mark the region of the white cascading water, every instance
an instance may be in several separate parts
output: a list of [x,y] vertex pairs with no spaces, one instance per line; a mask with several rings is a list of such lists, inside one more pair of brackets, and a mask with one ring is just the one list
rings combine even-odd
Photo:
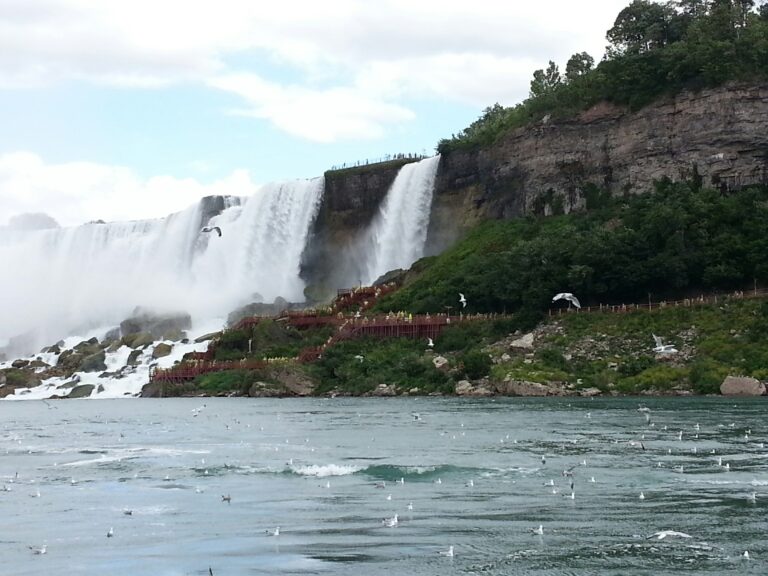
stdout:
[[303,300],[303,283],[299,277],[301,255],[322,196],[323,180],[319,178],[262,186],[247,200],[229,199],[226,209],[207,224],[221,227],[222,235],[201,232],[202,209],[200,203],[164,219],[104,224],[87,224],[79,227],[38,231],[0,231],[0,260],[4,268],[0,285],[0,343],[19,334],[35,332],[34,346],[48,344],[70,333],[95,327],[115,325],[130,315],[137,305],[158,311],[184,311],[191,314],[194,322],[223,317],[236,307],[255,300],[271,302],[278,296],[295,301]]
[[369,237],[372,249],[366,263],[367,268],[366,283],[370,284],[390,270],[408,267],[423,256],[429,222],[434,186],[440,159],[440,155],[404,165],[393,182],[381,207],[371,226]]

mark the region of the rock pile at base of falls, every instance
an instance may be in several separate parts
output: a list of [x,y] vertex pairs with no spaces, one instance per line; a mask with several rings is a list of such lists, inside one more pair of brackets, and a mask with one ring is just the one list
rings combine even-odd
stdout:
[[137,307],[132,316],[120,322],[120,333],[122,337],[143,333],[151,336],[153,340],[181,340],[184,336],[184,332],[191,327],[191,316],[185,312],[166,314],[156,314]]
[[[164,368],[170,367],[185,354],[205,352],[208,342],[190,342],[185,331],[191,324],[189,314],[154,314],[138,309],[133,315],[122,322],[120,327],[109,330],[100,341],[97,337],[79,341],[69,338],[43,348],[36,355],[0,363],[0,398],[21,396],[35,399],[42,398],[118,397],[137,396],[148,379],[152,365]],[[208,333],[205,338],[213,338],[218,333]]]

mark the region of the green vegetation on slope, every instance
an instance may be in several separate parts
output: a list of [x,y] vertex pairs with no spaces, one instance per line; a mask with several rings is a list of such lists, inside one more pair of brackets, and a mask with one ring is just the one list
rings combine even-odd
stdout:
[[[674,307],[625,313],[567,314],[540,327],[541,337],[532,361],[522,356],[494,365],[492,375],[501,380],[508,375],[517,379],[542,382],[559,381],[578,383],[577,387],[596,387],[604,391],[614,390],[621,393],[636,393],[646,390],[661,392],[675,388],[690,389],[700,394],[717,393],[724,378],[730,374],[766,379],[768,372],[768,302],[725,297],[718,304],[698,307]],[[667,342],[675,345],[681,352],[661,360],[652,353],[652,334],[662,335]]]
[[[245,359],[258,360],[272,358],[291,358],[297,356],[300,350],[309,347],[321,346],[333,333],[333,327],[328,326],[303,330],[299,330],[283,322],[277,322],[271,319],[264,319],[250,329],[230,330],[224,331],[216,344],[215,353],[215,359],[220,361]],[[249,339],[251,353],[249,354]]]
[[486,222],[468,234],[464,240],[423,267],[423,272],[399,291],[383,298],[376,306],[380,311],[405,310],[414,313],[443,312],[448,305],[458,312],[458,292],[466,294],[468,313],[515,312],[520,326],[533,326],[551,305],[552,295],[563,291],[575,293],[584,305],[603,303],[626,303],[667,300],[719,290],[732,291],[768,281],[768,229],[764,224],[768,215],[768,189],[749,189],[724,195],[712,190],[700,190],[695,184],[660,182],[655,193],[612,201],[602,200],[606,205],[589,213]]
[[497,104],[486,109],[481,117],[460,133],[438,143],[438,151],[442,153],[457,149],[473,148],[490,144],[507,131],[539,120],[548,115],[554,119],[572,116],[602,101],[637,109],[665,94],[675,94],[682,90],[718,86],[730,81],[768,77],[768,3],[757,9],[753,0],[680,0],[660,3],[643,0],[635,0],[620,12],[606,36],[611,43],[604,59],[595,67],[593,58],[587,53],[574,54],[569,60],[563,76],[554,61],[545,69],[534,71],[529,98],[515,107],[506,108]]

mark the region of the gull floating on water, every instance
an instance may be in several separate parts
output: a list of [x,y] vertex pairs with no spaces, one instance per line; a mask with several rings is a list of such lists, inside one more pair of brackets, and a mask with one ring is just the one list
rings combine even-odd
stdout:
[[382,520],[382,524],[383,524],[387,527],[394,527],[398,525],[398,516],[396,513],[393,517],[389,518],[385,518]]
[[107,538],[110,538],[114,536],[114,532],[113,527],[110,527],[107,533],[106,534]]
[[43,544],[42,546],[38,547],[29,546],[30,550],[32,550],[33,554],[41,555],[46,554],[47,550],[47,544]]
[[539,535],[543,535],[544,532],[542,523],[537,528],[530,529],[533,534]]
[[448,550],[442,551],[440,551],[440,554],[447,557],[454,557],[454,546],[452,545],[450,546],[449,546]]
[[280,528],[278,525],[275,529],[271,530],[269,529],[265,531],[265,533],[271,536],[279,536],[280,534]]
[[232,503],[231,502],[231,497],[228,493],[227,495],[222,495],[221,498],[222,502]]

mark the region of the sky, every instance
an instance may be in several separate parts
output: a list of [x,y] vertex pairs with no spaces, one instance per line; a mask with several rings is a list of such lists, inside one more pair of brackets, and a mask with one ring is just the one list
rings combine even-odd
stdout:
[[451,0],[282,0],[278,2],[248,0],[0,0],[0,227],[21,213],[46,212],[66,227],[97,219],[109,221],[160,217],[180,210],[209,194],[245,194],[267,182],[316,177],[333,166],[400,153],[434,154],[437,141],[463,129],[492,104],[513,105],[527,98],[532,72],[553,60],[563,69],[571,54],[586,51],[599,61],[606,47],[605,33],[628,0],[455,1]]

